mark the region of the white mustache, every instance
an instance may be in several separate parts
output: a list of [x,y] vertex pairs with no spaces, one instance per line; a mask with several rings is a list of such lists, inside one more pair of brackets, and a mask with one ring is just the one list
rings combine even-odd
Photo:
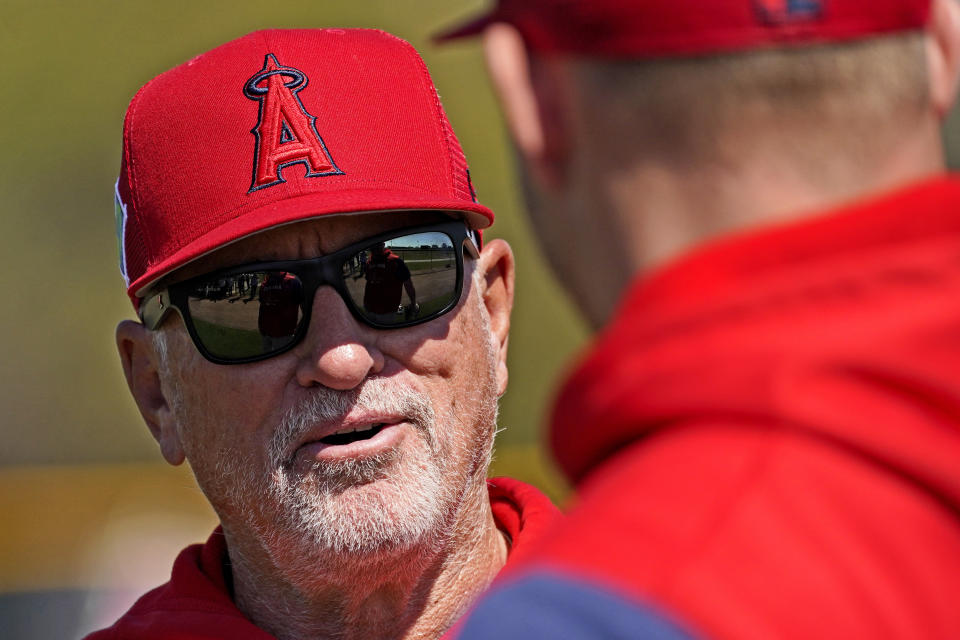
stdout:
[[380,378],[371,378],[359,387],[345,392],[324,387],[316,387],[308,397],[284,413],[270,444],[270,458],[275,468],[289,463],[292,455],[291,447],[317,424],[343,422],[351,411],[356,410],[402,416],[423,433],[430,448],[434,449],[433,428],[435,413],[429,398],[424,394]]

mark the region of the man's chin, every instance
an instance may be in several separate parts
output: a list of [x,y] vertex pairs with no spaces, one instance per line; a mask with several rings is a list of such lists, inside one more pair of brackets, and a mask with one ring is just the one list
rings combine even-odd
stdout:
[[391,478],[396,477],[402,456],[399,450],[391,449],[372,456],[356,457],[348,457],[320,462],[308,460],[281,471],[286,477],[286,486],[293,486],[304,496],[300,499],[307,499],[312,496],[320,498],[347,500],[351,495],[371,491],[388,491],[391,484]]
[[367,464],[342,465],[335,469],[325,465],[288,480],[275,494],[279,499],[277,506],[290,537],[298,540],[303,552],[340,564],[348,557],[355,561],[361,556],[375,557],[409,551],[419,546],[435,544],[450,516],[450,500],[438,469],[431,465],[424,469],[419,464],[419,479],[400,469],[396,459],[372,462],[367,458]]

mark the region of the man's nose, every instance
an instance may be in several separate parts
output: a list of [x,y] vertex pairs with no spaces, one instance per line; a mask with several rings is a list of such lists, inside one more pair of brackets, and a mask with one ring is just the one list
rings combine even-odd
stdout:
[[319,384],[332,389],[345,390],[356,388],[368,375],[380,372],[384,365],[384,356],[375,343],[375,331],[359,324],[335,290],[328,286],[318,288],[313,304],[310,325],[305,339],[294,351],[299,359],[296,375],[299,383],[307,387]]

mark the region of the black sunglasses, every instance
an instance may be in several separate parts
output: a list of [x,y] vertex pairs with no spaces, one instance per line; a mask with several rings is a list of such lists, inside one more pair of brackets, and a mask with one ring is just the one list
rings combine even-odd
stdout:
[[335,288],[356,320],[378,329],[397,329],[428,322],[455,308],[463,290],[463,250],[476,259],[479,255],[474,233],[461,221],[450,221],[390,231],[361,241],[319,258],[255,263],[228,268],[186,280],[148,294],[140,305],[140,317],[145,326],[154,331],[173,308],[180,314],[197,349],[207,360],[219,364],[237,364],[259,361],[290,350],[306,336],[317,288],[325,284]]

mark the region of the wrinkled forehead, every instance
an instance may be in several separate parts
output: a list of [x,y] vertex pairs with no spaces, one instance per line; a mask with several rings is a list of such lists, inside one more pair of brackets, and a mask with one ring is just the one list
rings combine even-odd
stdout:
[[343,247],[389,230],[449,220],[450,216],[434,211],[390,211],[328,215],[271,228],[239,240],[208,254],[172,273],[164,282],[168,284],[220,269],[253,262],[314,258],[333,252]]

